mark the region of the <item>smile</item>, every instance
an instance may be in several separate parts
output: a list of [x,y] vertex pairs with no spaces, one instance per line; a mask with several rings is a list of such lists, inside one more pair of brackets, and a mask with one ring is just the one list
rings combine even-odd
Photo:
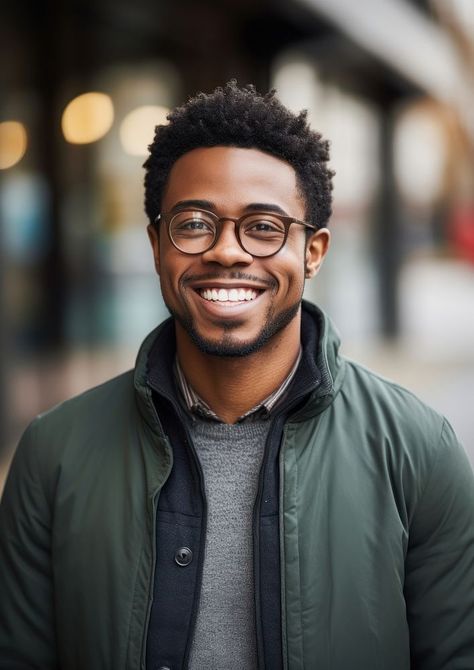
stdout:
[[223,288],[211,288],[199,289],[198,292],[203,299],[214,302],[236,302],[251,301],[256,299],[260,292],[254,289],[245,288],[233,288],[228,290]]

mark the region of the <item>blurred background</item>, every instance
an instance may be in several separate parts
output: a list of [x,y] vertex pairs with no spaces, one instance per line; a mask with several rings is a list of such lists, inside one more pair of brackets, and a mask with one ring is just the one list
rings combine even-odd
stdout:
[[307,296],[329,312],[342,334],[345,353],[404,384],[449,417],[474,462],[474,2],[467,0],[164,0],[44,0],[7,0],[2,6],[0,21],[0,467],[3,477],[20,434],[35,414],[130,367],[142,338],[166,316],[147,243],[143,205],[143,163],[156,123],[163,123],[168,110],[199,90],[209,91],[235,76],[241,84],[253,82],[261,92],[276,86],[282,101],[294,110],[308,108],[312,126],[331,140],[335,181],[332,250],[320,275],[307,289]]

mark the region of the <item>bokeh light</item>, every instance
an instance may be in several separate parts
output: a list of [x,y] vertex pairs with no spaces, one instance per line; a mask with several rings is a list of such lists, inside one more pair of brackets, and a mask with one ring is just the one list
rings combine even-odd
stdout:
[[62,128],[65,139],[69,142],[75,144],[85,144],[94,142],[102,138],[111,128],[114,118],[114,112],[112,100],[109,96],[103,93],[94,92],[90,92],[81,95],[73,99],[66,107],[63,113],[62,120]]
[[23,157],[26,151],[27,145],[27,133],[23,124],[17,121],[5,121],[0,123],[0,169],[7,169],[18,163]]
[[154,129],[156,125],[164,124],[168,123],[166,117],[170,110],[166,107],[148,105],[139,107],[130,112],[124,119],[120,127],[120,137],[122,145],[126,153],[135,156],[146,156],[148,152],[147,148],[154,135]]

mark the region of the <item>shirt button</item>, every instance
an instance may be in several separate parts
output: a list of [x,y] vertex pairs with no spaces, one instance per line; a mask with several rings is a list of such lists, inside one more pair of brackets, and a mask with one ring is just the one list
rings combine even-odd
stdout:
[[193,554],[191,550],[187,547],[180,547],[176,552],[174,558],[175,561],[179,566],[184,567],[190,564],[193,558]]

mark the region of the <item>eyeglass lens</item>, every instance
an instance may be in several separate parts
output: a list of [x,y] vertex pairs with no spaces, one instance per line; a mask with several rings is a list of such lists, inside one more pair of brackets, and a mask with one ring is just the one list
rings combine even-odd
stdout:
[[[172,216],[169,229],[171,238],[176,247],[186,253],[201,253],[207,250],[214,244],[218,231],[218,219],[205,211],[184,210]],[[238,235],[242,246],[247,252],[255,256],[264,256],[278,252],[285,240],[286,232],[285,224],[276,216],[268,213],[261,213],[257,212],[246,215],[240,219],[236,225]]]

